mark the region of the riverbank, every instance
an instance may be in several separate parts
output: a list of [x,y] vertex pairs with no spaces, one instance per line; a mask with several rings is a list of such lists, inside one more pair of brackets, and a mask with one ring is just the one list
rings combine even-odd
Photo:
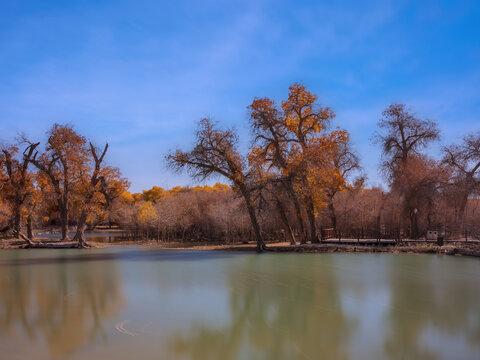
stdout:
[[[316,244],[291,245],[287,242],[279,242],[267,244],[266,252],[289,253],[378,253],[401,254],[433,254],[456,255],[480,257],[480,244],[460,241],[449,243],[443,246],[439,246],[431,243],[403,243],[392,245],[365,245],[331,244],[324,243]],[[90,248],[118,247],[139,246],[151,248],[158,248],[176,250],[224,251],[256,252],[256,245],[252,243],[223,244],[204,242],[197,243],[187,242],[168,242],[168,243],[153,241],[132,241],[128,242],[109,243],[99,242],[88,242]],[[27,246],[24,240],[14,239],[0,240],[0,249],[43,248],[73,248],[77,247],[77,242],[62,242],[57,240],[45,238],[41,238],[34,240],[33,246]]]
[[[78,243],[73,241],[64,242],[53,239],[49,239],[45,238],[40,239],[36,238],[37,239],[33,240],[31,245],[27,244],[25,240],[19,239],[6,239],[0,240],[0,249],[51,249],[74,248],[79,248]],[[98,244],[92,244],[87,244],[86,248],[98,248],[105,247]]]
[[[300,253],[378,253],[401,254],[433,254],[458,255],[480,257],[480,244],[472,243],[472,244],[461,242],[440,246],[426,243],[402,245],[402,244],[384,246],[368,245],[355,245],[357,246],[342,244],[313,244],[291,245],[287,242],[283,243],[278,243],[268,244],[265,252]],[[179,243],[168,246],[169,249],[196,250],[235,251],[255,252],[256,248],[255,244],[208,245],[188,246]]]

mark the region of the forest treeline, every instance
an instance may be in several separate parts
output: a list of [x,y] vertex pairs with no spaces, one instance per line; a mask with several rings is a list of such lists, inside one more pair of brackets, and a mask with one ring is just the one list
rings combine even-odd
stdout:
[[97,147],[68,125],[54,124],[47,134],[47,140],[44,144],[21,135],[13,144],[3,144],[0,153],[0,230],[7,236],[20,237],[30,244],[36,228],[60,226],[63,240],[69,240],[69,228],[75,227],[74,239],[81,246],[85,245],[84,231],[101,225],[121,227],[133,237],[162,240],[238,242],[255,240],[259,251],[264,250],[266,241],[285,240],[292,244],[309,242],[316,243],[329,236],[348,238],[417,238],[426,236],[427,229],[438,231],[448,238],[480,236],[479,196],[480,182],[480,132],[466,134],[460,142],[442,147],[442,157],[436,159],[428,155],[429,146],[440,140],[440,130],[436,122],[420,118],[403,104],[391,104],[379,116],[378,129],[371,139],[382,148],[380,169],[389,186],[388,190],[367,186],[356,150],[352,145],[348,131],[335,126],[334,110],[319,103],[318,98],[299,83],[289,87],[288,97],[279,104],[268,98],[255,98],[247,108],[251,135],[249,151],[243,154],[238,147],[239,137],[236,131],[206,117],[198,122],[194,140],[190,148],[173,151],[164,157],[172,171],[186,171],[196,180],[202,182],[216,175],[229,185],[178,187],[167,190],[157,187],[133,194],[128,191],[129,183],[117,168],[109,166],[103,161],[109,146]]

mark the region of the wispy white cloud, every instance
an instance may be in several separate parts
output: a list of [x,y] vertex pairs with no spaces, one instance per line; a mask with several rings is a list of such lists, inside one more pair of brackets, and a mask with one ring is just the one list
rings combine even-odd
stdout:
[[[280,1],[232,2],[227,5],[217,2],[207,2],[200,5],[188,2],[166,3],[125,1],[114,4],[107,1],[89,7],[78,5],[63,5],[55,9],[27,10],[5,25],[0,33],[0,137],[9,140],[19,131],[26,131],[31,137],[42,138],[53,121],[73,123],[79,131],[99,143],[107,140],[112,144],[110,158],[133,181],[135,190],[173,181],[188,183],[188,178],[167,173],[161,164],[165,152],[177,146],[189,146],[194,122],[203,116],[209,115],[239,129],[244,139],[248,137],[245,108],[255,96],[269,96],[279,101],[286,96],[288,85],[295,81],[302,81],[339,115],[335,123],[349,130],[372,178],[376,177],[377,150],[369,141],[381,111],[391,101],[409,102],[420,114],[438,120],[450,135],[466,131],[474,125],[478,107],[478,65],[445,73],[446,65],[434,63],[426,67],[436,50],[421,50],[422,40],[436,39],[416,32],[419,22],[434,22],[445,13],[441,11],[427,19],[407,16],[415,2],[376,1],[360,2],[347,1],[339,5],[314,2],[291,3]],[[463,11],[455,12],[456,21],[462,21]],[[458,119],[459,113],[462,119],[453,125],[452,118]]]

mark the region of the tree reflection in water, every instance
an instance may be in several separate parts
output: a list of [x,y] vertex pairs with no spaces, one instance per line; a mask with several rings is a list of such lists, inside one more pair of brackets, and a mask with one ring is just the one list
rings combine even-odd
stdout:
[[438,256],[431,256],[426,262],[424,256],[394,256],[388,269],[391,300],[390,310],[387,317],[388,327],[384,342],[385,355],[390,359],[427,359],[450,358],[444,354],[448,351],[458,352],[452,357],[463,358],[467,356],[462,349],[454,348],[450,341],[459,337],[464,337],[468,346],[480,352],[480,283],[478,273],[473,272],[472,264],[476,259],[461,258],[455,259]]
[[478,262],[474,259],[408,255],[375,255],[334,254],[330,255],[270,255],[251,258],[229,270],[230,318],[227,325],[218,326],[196,323],[186,332],[177,332],[169,339],[171,358],[202,359],[370,359],[374,358],[397,359],[477,359],[480,348],[480,281]]
[[310,256],[293,256],[285,255],[281,261],[275,256],[249,257],[246,262],[231,269],[229,278],[231,319],[227,327],[209,328],[200,324],[194,325],[189,334],[178,333],[170,340],[172,356],[200,359],[244,359],[259,358],[272,360],[318,358],[320,353],[325,359],[348,359],[348,349],[344,346],[355,329],[355,319],[347,317],[342,310],[337,282],[331,267],[325,265]]
[[11,336],[19,336],[28,346],[31,341],[40,341],[46,344],[53,358],[62,358],[72,353],[82,346],[98,338],[106,340],[106,333],[103,326],[104,321],[118,315],[124,304],[124,300],[118,265],[111,261],[92,261],[86,266],[80,262],[69,263],[67,259],[60,262],[44,265],[25,265],[2,267],[0,279],[0,332]]
[[[0,255],[0,357],[17,358],[41,357],[83,359],[194,359],[198,360],[251,359],[477,359],[480,352],[480,263],[475,259],[422,255],[326,254],[232,254],[212,252],[133,250],[69,252],[67,257],[52,257],[50,252],[35,252],[35,256],[22,252],[8,254],[9,262],[1,261],[6,252]],[[113,324],[120,319],[128,326],[125,332],[117,332]],[[130,331],[138,336],[128,336]]]

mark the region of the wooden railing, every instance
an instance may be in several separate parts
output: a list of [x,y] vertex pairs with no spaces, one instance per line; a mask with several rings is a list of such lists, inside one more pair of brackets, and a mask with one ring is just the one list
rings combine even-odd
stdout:
[[322,229],[321,232],[321,239],[323,240],[333,238],[335,237],[335,229],[333,228],[328,228],[326,229]]

